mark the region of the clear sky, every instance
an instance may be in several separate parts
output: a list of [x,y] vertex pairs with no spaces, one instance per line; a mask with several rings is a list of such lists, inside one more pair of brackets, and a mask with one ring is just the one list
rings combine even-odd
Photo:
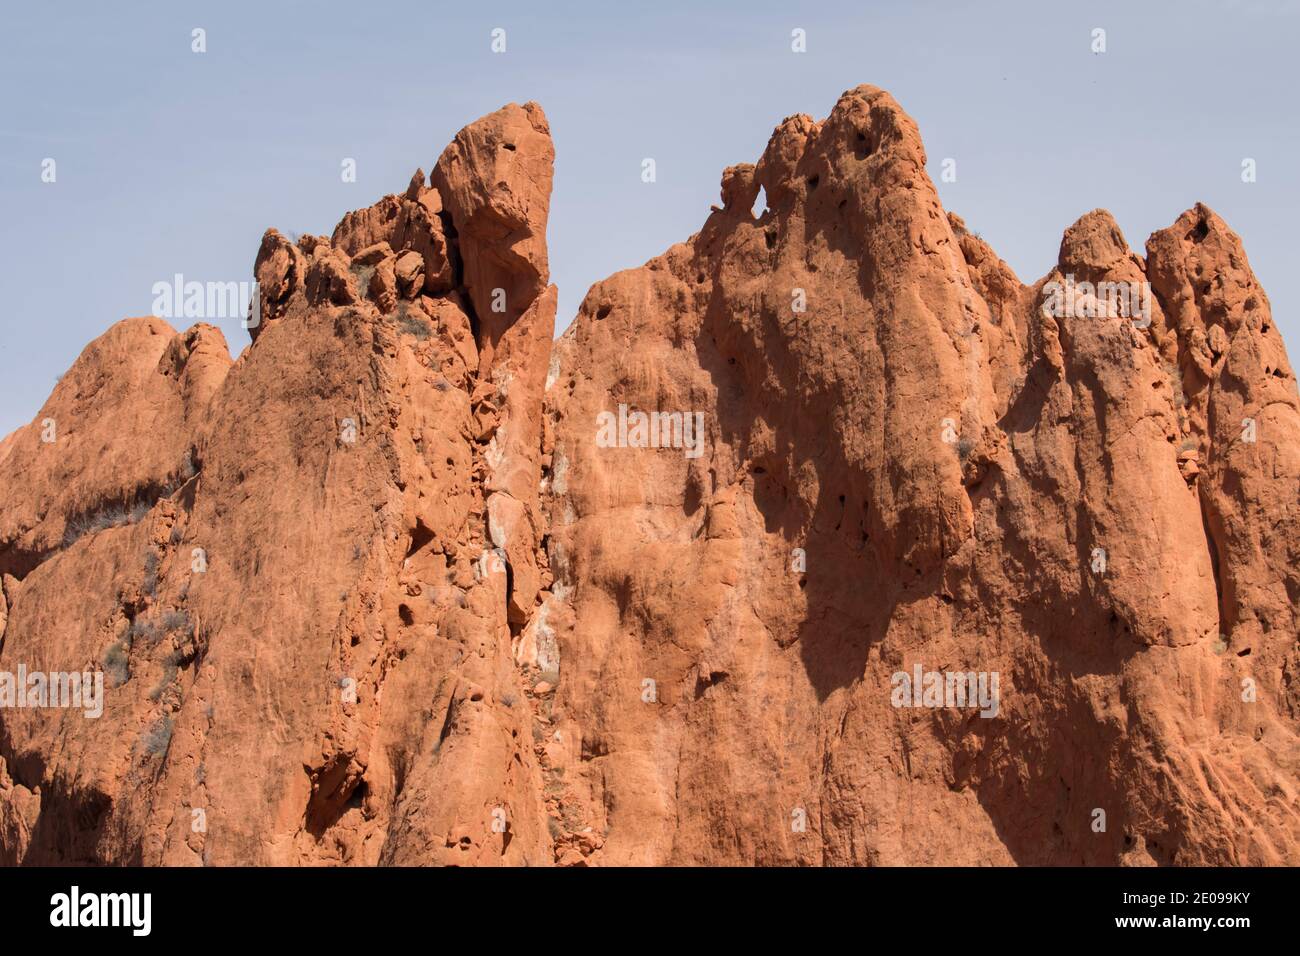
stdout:
[[[509,101],[538,100],[548,114],[558,154],[549,234],[552,277],[560,291],[558,325],[567,326],[591,282],[642,262],[697,231],[717,197],[722,168],[758,159],[775,124],[791,113],[825,117],[842,91],[863,82],[885,87],[918,120],[942,199],[1030,283],[1051,269],[1064,228],[1093,207],[1110,208],[1134,249],[1200,199],[1210,204],[1242,237],[1294,360],[1300,360],[1300,295],[1290,283],[1300,259],[1299,109],[1300,3],[1289,0],[1182,0],[1178,2],[904,2],[539,2],[500,4],[473,2],[74,2],[4,4],[0,16],[0,274],[7,297],[0,319],[0,435],[31,419],[82,347],[119,318],[151,312],[153,284],[179,273],[195,281],[247,281],[264,228],[328,234],[343,213],[404,188],[417,165],[428,171],[458,128]],[[249,341],[235,318],[219,322],[235,353]],[[956,159],[957,182],[939,183],[942,160]],[[807,53],[791,52],[791,30],[806,30]],[[644,157],[656,159],[657,182],[640,181]],[[356,159],[357,182],[341,182],[343,159]],[[192,29],[205,29],[207,53],[192,52]],[[1241,182],[1244,158],[1256,160],[1257,182]],[[1106,30],[1106,53],[1092,53],[1094,28]],[[491,50],[493,28],[506,30],[506,52]],[[55,159],[56,182],[41,182],[46,158]]]

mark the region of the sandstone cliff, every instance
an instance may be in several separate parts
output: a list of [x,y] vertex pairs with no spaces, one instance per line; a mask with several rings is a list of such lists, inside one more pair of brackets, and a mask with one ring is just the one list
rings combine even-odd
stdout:
[[[86,349],[31,424],[0,442],[0,671],[104,671],[103,717],[53,707],[0,709],[0,863],[207,864],[1300,864],[1300,397],[1279,336],[1238,239],[1211,210],[1197,205],[1134,254],[1107,212],[1093,211],[1066,230],[1055,271],[1030,287],[938,201],[915,124],[883,90],[847,91],[824,122],[797,115],[780,124],[759,162],[723,172],[721,203],[689,241],[596,285],[558,342],[545,239],[554,151],[541,108],[511,105],[463,129],[425,177],[342,220],[331,237],[265,235],[254,266],[262,297],[252,343],[232,364],[219,331],[203,324],[179,334],[155,317],[121,321]],[[896,675],[921,671],[997,675],[996,706],[899,706]],[[1140,320],[1100,292],[1118,288],[1147,293]],[[1084,309],[1053,307],[1060,288],[1083,289]]]

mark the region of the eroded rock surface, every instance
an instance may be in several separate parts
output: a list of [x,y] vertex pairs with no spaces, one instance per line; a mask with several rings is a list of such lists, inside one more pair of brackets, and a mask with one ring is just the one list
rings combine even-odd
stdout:
[[[402,191],[344,217],[331,237],[265,235],[254,264],[261,294],[253,344],[232,364],[215,328],[176,333],[156,318],[122,321],[89,346],[32,423],[0,442],[0,671],[104,671],[103,717],[72,709],[0,709],[0,863],[209,864],[1292,864],[1300,863],[1300,514],[1300,405],[1293,371],[1239,240],[1209,208],[1195,206],[1135,254],[1108,213],[1091,211],[1066,231],[1055,270],[1029,286],[937,199],[917,128],[887,92],[866,86],[846,92],[826,119],[787,118],[757,161],[723,171],[720,203],[689,241],[596,285],[558,342],[545,241],[554,151],[541,107],[511,105],[470,125]],[[997,676],[995,701],[900,698],[897,678],[919,671]]]

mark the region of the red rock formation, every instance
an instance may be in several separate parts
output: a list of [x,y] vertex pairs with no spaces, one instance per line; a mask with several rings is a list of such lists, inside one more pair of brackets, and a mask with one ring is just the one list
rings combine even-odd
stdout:
[[[32,424],[0,442],[1,670],[106,670],[104,716],[59,709],[0,709],[0,862],[530,864],[1300,863],[1298,654],[1300,398],[1279,337],[1237,237],[1200,205],[1133,254],[1110,215],[1095,210],[1065,232],[1057,269],[1030,287],[937,201],[916,127],[887,93],[864,86],[845,94],[825,122],[795,116],[779,126],[759,162],[723,172],[722,203],[689,241],[592,287],[572,327],[552,346],[556,302],[544,247],[554,152],[541,108],[510,106],[463,129],[426,178],[343,219],[331,238],[265,235],[254,266],[261,290],[253,343],[232,365],[214,328],[175,333],[155,318],[124,321],[87,348]],[[897,690],[916,671],[998,676],[997,701],[931,701]]]

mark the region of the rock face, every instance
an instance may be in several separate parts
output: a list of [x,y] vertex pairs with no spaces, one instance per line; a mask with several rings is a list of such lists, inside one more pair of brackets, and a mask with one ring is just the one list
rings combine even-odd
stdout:
[[1235,234],[1203,205],[1188,211],[1135,255],[1108,213],[1094,210],[1067,229],[1054,272],[1030,287],[938,202],[915,125],[883,90],[847,91],[823,123],[801,115],[782,122],[758,163],[724,171],[721,201],[696,235],[645,265],[597,283],[558,342],[545,239],[554,151],[541,108],[512,105],[461,130],[426,178],[344,218],[331,237],[265,235],[254,263],[261,294],[252,343],[234,364],[211,326],[176,333],[155,318],[124,320],[86,349],[32,424],[0,442],[0,672],[104,672],[103,714],[40,706],[0,709],[0,862],[148,864],[1300,864],[1300,397],[1267,303]]

